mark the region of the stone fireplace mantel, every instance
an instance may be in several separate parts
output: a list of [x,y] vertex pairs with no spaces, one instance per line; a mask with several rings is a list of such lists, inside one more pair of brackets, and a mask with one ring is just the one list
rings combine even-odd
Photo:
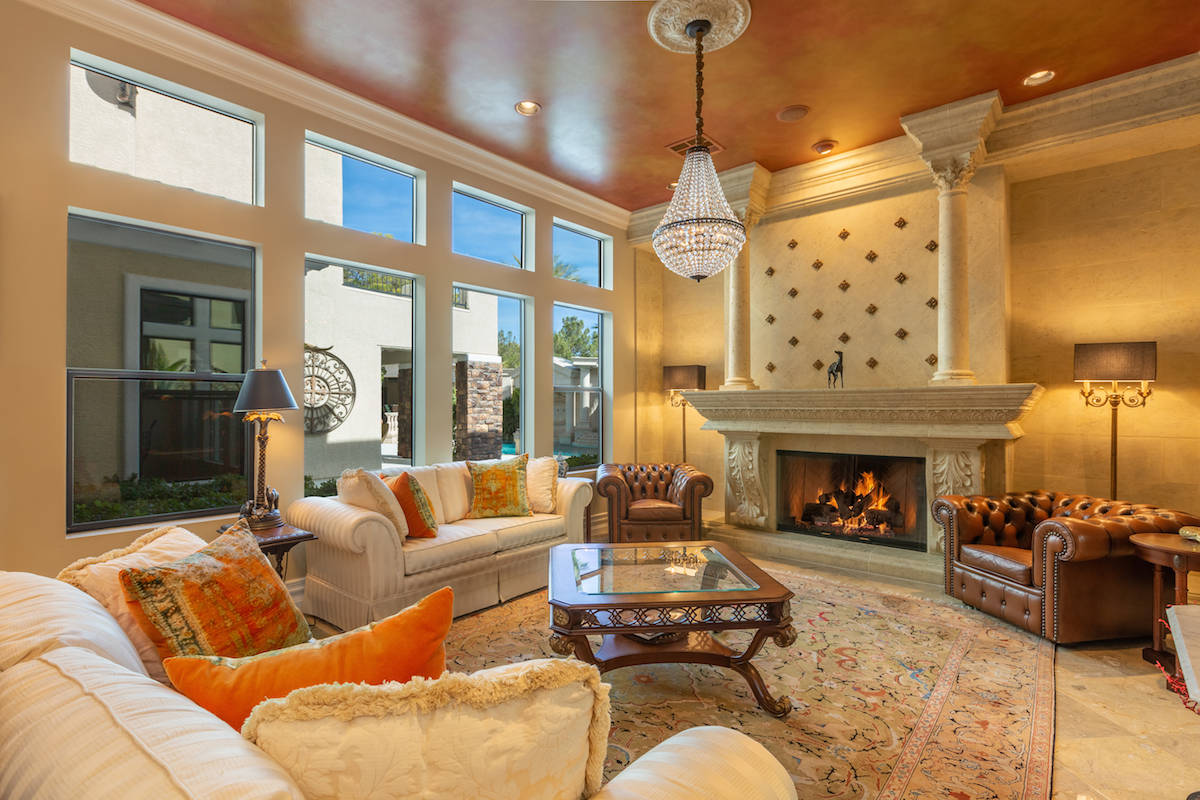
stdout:
[[[901,445],[919,448],[926,458],[926,483],[932,496],[947,494],[975,494],[983,491],[984,445],[1014,440],[1024,435],[1019,423],[1043,393],[1041,385],[1031,383],[991,385],[942,385],[900,388],[730,391],[686,391],[682,395],[706,420],[702,428],[720,432],[725,438],[726,520],[734,524],[774,530],[773,463],[768,466],[763,440],[788,436],[817,437],[852,437],[869,449],[873,440],[881,447]],[[936,535],[929,536],[930,549],[940,550],[942,543]],[[928,528],[933,535],[935,527],[929,519]]]

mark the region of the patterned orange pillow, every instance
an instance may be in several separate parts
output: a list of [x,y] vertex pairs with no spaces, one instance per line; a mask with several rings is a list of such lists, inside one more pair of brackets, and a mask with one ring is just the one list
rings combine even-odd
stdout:
[[431,503],[419,480],[404,472],[395,476],[380,476],[384,482],[393,493],[403,512],[407,526],[409,538],[436,538],[437,523]]
[[527,494],[526,475],[529,454],[523,454],[514,458],[486,464],[468,461],[473,487],[472,506],[467,518],[476,518],[520,516],[532,516]]
[[242,657],[305,642],[312,636],[305,618],[291,598],[283,582],[261,552],[253,535],[242,528],[231,529],[198,551],[179,560],[145,568],[129,568],[118,573],[129,611],[163,658],[179,655],[211,655]]
[[182,656],[165,659],[166,671],[176,689],[238,730],[255,705],[268,698],[283,697],[295,689],[327,683],[356,683],[379,684],[388,681],[407,682],[415,676],[437,678],[445,671],[445,637],[452,623],[453,590],[446,586],[396,614],[347,633],[241,659],[212,656]]

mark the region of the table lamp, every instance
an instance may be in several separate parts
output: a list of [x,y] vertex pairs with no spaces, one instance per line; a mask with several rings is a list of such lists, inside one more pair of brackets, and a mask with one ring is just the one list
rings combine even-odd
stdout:
[[256,474],[253,497],[243,504],[240,513],[252,530],[264,530],[280,526],[283,522],[278,507],[279,500],[277,491],[266,486],[266,451],[268,439],[268,427],[270,420],[282,421],[281,410],[293,410],[298,408],[281,371],[276,369],[267,369],[265,359],[260,367],[247,372],[234,406],[234,412],[245,412],[244,422],[257,422],[257,439],[258,449]]
[[[1156,342],[1076,343],[1074,351],[1074,381],[1084,383],[1081,393],[1087,405],[1099,408],[1108,405],[1111,410],[1110,454],[1110,500],[1115,500],[1117,493],[1117,452],[1118,410],[1121,405],[1131,408],[1143,407],[1152,392],[1149,384],[1156,380]],[[1110,385],[1093,386],[1093,382]]]
[[702,390],[706,388],[706,367],[702,365],[663,366],[663,382],[664,388],[669,391],[670,405],[682,408],[682,458],[681,463],[686,463],[686,410],[688,403],[681,393],[682,390]]

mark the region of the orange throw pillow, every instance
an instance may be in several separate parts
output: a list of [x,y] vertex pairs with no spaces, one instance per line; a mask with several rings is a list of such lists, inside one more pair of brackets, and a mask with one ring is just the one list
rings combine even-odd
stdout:
[[349,632],[316,641],[241,659],[201,656],[178,656],[163,661],[167,673],[176,689],[238,730],[255,706],[266,699],[282,697],[296,689],[327,683],[356,683],[379,684],[390,681],[405,682],[416,676],[438,678],[445,670],[444,639],[452,622],[453,590],[446,586],[394,615]]
[[143,568],[125,568],[118,575],[129,613],[154,644],[161,658],[178,655],[212,655],[242,657],[299,644],[312,638],[307,622],[251,533],[237,526],[194,553],[178,560]]
[[404,514],[408,529],[408,538],[435,538],[437,525],[431,502],[419,481],[406,472],[394,476],[381,476],[384,482],[395,496]]

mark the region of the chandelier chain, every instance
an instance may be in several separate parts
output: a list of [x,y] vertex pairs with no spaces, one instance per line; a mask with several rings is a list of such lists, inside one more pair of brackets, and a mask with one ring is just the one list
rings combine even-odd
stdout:
[[703,28],[696,31],[695,39],[696,43],[695,51],[696,57],[696,146],[704,146],[703,131],[702,104],[703,90],[703,46],[702,42],[704,34]]

